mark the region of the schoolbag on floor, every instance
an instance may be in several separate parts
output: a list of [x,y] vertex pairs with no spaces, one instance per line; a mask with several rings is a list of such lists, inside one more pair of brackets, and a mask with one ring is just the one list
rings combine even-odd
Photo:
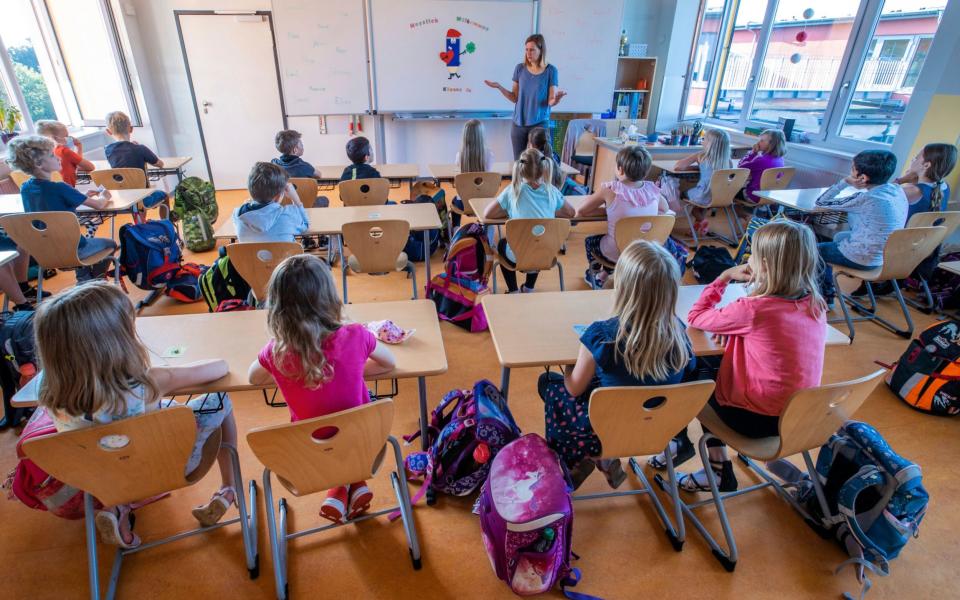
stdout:
[[707,284],[711,283],[725,270],[736,265],[735,261],[731,258],[729,253],[725,248],[709,246],[701,246],[695,253],[692,260],[688,263],[688,267],[692,268],[697,281],[701,284]]
[[202,295],[200,287],[200,281],[205,271],[209,269],[207,266],[194,263],[183,263],[178,270],[167,283],[164,289],[164,293],[168,296],[185,303],[192,303],[201,299]]
[[122,226],[119,233],[120,243],[120,260],[122,273],[127,276],[134,285],[141,289],[150,291],[163,288],[180,268],[181,254],[180,240],[172,223],[167,220],[151,220],[140,224],[127,224]]
[[[422,262],[434,253],[441,243],[441,235],[446,233],[445,226],[440,229],[434,230],[430,230],[428,234],[429,242],[429,255],[425,255],[423,239],[423,231],[411,231],[403,250],[411,261],[416,262]],[[425,203],[432,204],[437,208],[439,216],[441,204],[446,211],[446,205],[444,197],[444,191],[440,190],[437,194],[433,196],[422,194],[409,201],[403,201],[402,204]],[[442,217],[440,222],[443,223]]]
[[473,332],[487,330],[487,321],[481,304],[482,296],[489,293],[488,282],[493,263],[493,256],[483,227],[475,222],[461,227],[456,232],[444,257],[445,272],[436,275],[427,283],[426,294],[436,305],[439,318]]
[[[923,486],[920,467],[895,453],[876,430],[865,422],[848,421],[821,447],[816,463],[816,470],[830,509],[837,516],[830,527],[818,527],[835,539],[852,557],[839,568],[849,565],[865,568],[882,576],[889,574],[889,561],[895,559],[909,540],[918,535],[919,526],[925,514],[929,497]],[[810,513],[822,518],[818,500],[808,484],[798,499],[806,504]],[[864,593],[871,583],[864,577]]]
[[891,390],[911,407],[930,414],[949,416],[960,414],[960,320],[946,320],[932,325],[924,330],[910,344],[898,361],[887,374],[886,381]]
[[[405,461],[409,479],[424,482],[414,499],[414,503],[429,489],[457,496],[465,496],[476,490],[487,477],[491,459],[507,444],[517,438],[520,432],[499,389],[488,380],[480,380],[470,389],[459,389],[450,391],[432,412],[427,434],[427,451],[410,454]],[[420,435],[419,431],[404,438],[408,442],[414,441]]]
[[[570,567],[573,512],[571,493],[557,455],[538,434],[527,434],[504,447],[494,459],[480,496],[479,511],[482,539],[493,570],[517,595],[530,595],[548,592],[558,583],[563,587],[574,585],[579,578],[579,571]],[[564,590],[567,596],[573,598],[591,598],[584,594],[577,594]]]
[[36,355],[36,349],[33,325],[35,311],[16,311],[4,320],[0,332],[0,350],[13,370],[18,374],[20,388],[36,375],[38,361]]
[[237,300],[246,301],[251,289],[249,285],[237,272],[230,262],[229,257],[224,253],[200,276],[200,286],[201,292],[210,312],[216,312],[218,307],[226,300]]
[[187,248],[194,252],[201,252],[209,250],[215,247],[216,241],[214,237],[213,225],[218,217],[218,209],[214,188],[212,184],[197,177],[188,177],[178,184],[174,193],[175,202],[173,212],[177,219],[181,221],[184,238]]
[[922,276],[926,278],[935,309],[940,311],[960,309],[960,275],[935,267],[930,274],[924,273],[930,265],[945,262],[960,261],[960,251],[933,258],[929,257],[922,262],[906,281],[906,287],[919,293],[922,289],[922,283],[918,277]]
[[439,243],[445,247],[449,245],[450,240],[448,232],[449,222],[449,213],[445,197],[445,192],[433,178],[419,180],[414,183],[411,190],[411,197],[412,201],[419,201],[420,196],[429,196],[437,209],[441,225],[439,232]]

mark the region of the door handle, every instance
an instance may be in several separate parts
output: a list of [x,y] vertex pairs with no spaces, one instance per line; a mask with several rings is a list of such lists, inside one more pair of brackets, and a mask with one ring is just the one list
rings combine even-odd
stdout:
[[208,101],[204,100],[202,103],[203,110],[204,114],[208,114],[208,107],[212,106],[212,103]]

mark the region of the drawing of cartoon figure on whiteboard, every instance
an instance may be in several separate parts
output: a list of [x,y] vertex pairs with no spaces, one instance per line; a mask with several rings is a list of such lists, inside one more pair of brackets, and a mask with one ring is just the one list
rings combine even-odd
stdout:
[[448,79],[452,79],[453,77],[462,78],[458,72],[461,65],[460,58],[461,54],[471,54],[476,51],[476,46],[474,42],[467,43],[463,51],[460,50],[461,46],[461,33],[457,30],[452,28],[447,30],[446,35],[446,50],[438,54],[440,58],[447,66],[448,74]]

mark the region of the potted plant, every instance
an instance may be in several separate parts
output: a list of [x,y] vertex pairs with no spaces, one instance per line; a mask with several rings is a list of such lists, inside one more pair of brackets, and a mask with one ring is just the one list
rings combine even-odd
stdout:
[[11,139],[17,135],[16,128],[22,117],[21,111],[15,106],[0,98],[0,141],[5,144]]

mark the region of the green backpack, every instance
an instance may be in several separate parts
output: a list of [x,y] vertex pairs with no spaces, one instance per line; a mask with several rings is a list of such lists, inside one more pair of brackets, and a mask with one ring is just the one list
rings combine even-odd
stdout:
[[182,222],[183,239],[188,249],[194,252],[201,252],[213,249],[217,243],[214,237],[213,225],[218,217],[218,209],[213,184],[196,177],[188,177],[179,183],[174,194],[175,201],[173,211],[175,218]]

